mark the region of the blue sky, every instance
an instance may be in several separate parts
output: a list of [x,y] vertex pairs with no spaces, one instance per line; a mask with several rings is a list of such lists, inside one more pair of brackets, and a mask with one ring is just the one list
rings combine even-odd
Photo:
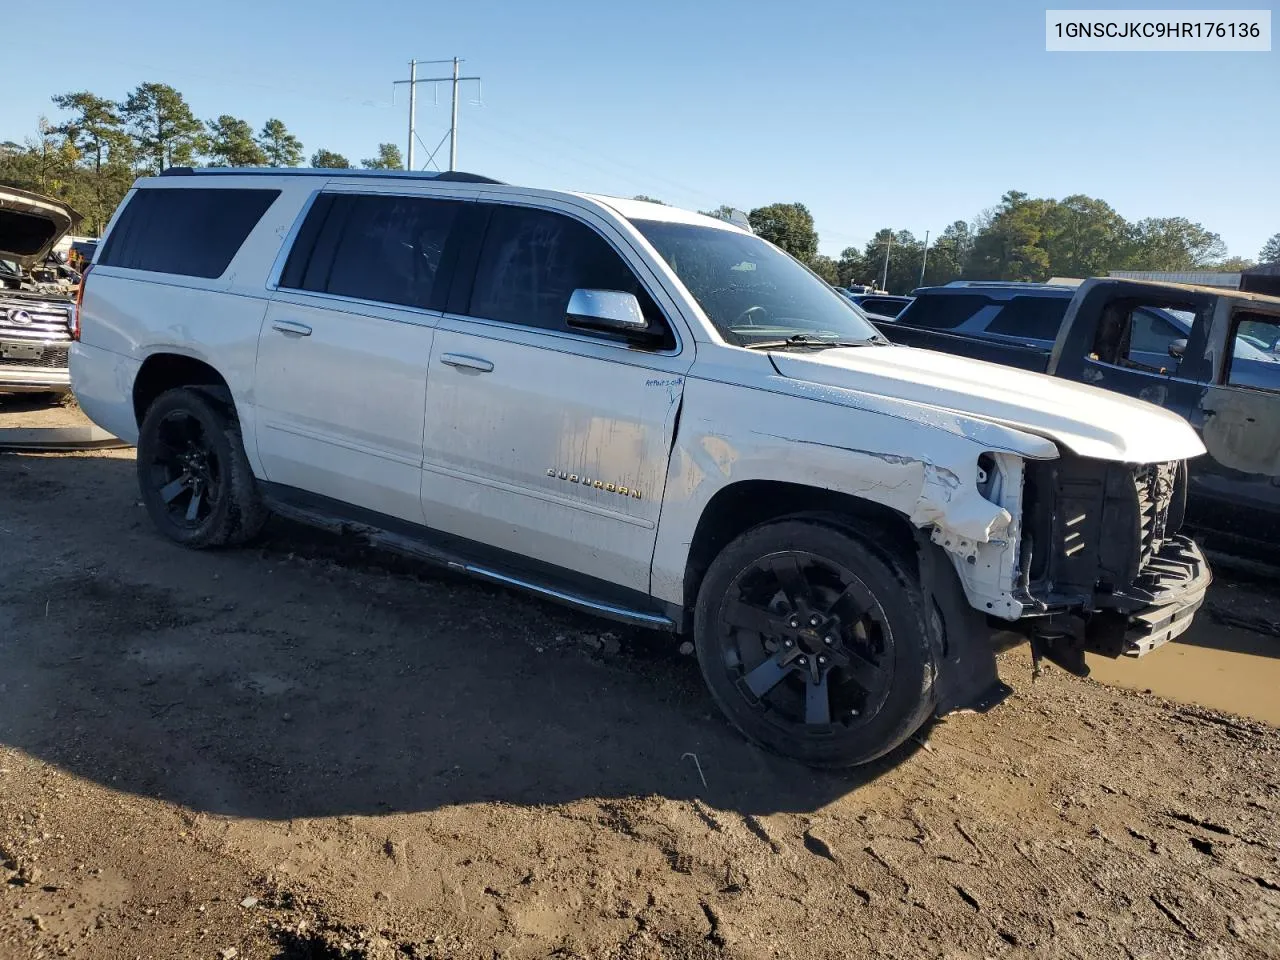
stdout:
[[[774,3],[719,0],[647,0],[641,4],[555,0],[533,3],[313,0],[307,4],[240,0],[201,4],[130,0],[25,4],[6,12],[6,48],[0,104],[0,140],[30,136],[41,112],[56,116],[50,95],[80,89],[120,98],[140,81],[168,82],[182,91],[201,119],[229,112],[259,125],[271,115],[283,119],[311,151],[323,145],[358,161],[383,141],[406,144],[407,96],[391,82],[406,77],[409,58],[465,57],[464,72],[483,75],[483,103],[469,84],[461,110],[458,166],[511,182],[625,195],[645,193],[682,206],[704,208],[726,203],[746,209],[773,201],[803,201],[814,213],[824,253],[863,243],[881,226],[935,234],[954,219],[971,219],[1011,188],[1055,198],[1079,192],[1106,199],[1126,218],[1184,215],[1223,235],[1231,253],[1252,257],[1280,226],[1280,122],[1280,54],[1051,54],[1044,51],[1044,6],[1024,2]],[[447,89],[419,96],[419,135],[432,148],[448,127]]]

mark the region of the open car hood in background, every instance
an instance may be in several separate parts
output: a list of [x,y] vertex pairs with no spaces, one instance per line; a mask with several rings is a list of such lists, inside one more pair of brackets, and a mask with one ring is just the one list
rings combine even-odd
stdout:
[[60,201],[12,187],[0,186],[0,259],[15,261],[24,271],[43,261],[61,238],[81,222],[82,216]]

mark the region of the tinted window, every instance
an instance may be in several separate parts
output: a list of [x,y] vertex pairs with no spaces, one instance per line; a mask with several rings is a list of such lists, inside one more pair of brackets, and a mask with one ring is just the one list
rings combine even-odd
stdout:
[[472,316],[548,329],[567,330],[565,316],[571,294],[577,288],[625,291],[636,295],[649,322],[665,325],[656,307],[626,263],[608,243],[585,224],[555,212],[495,204],[481,248],[469,310]]
[[318,198],[300,232],[280,281],[282,286],[387,303],[431,309],[440,309],[445,293],[441,265],[460,202],[413,197],[354,195],[323,195]]
[[989,333],[1047,341],[1055,341],[1069,302],[1070,297],[1034,297],[1018,296],[1007,302],[986,328]]
[[894,317],[902,311],[906,304],[902,301],[880,298],[865,298],[859,304],[864,311],[884,316]]
[[988,297],[972,294],[953,295],[941,294],[930,295],[926,294],[917,297],[898,318],[903,323],[920,327],[936,329],[953,329],[958,327],[992,302]]
[[100,264],[154,272],[210,278],[218,277],[224,272],[250,232],[279,194],[279,190],[198,188],[156,189],[143,188],[136,191],[109,235],[99,260]]

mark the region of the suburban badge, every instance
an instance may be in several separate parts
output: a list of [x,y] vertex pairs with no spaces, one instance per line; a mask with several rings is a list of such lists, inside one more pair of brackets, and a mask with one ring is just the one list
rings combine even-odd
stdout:
[[550,467],[546,472],[547,476],[571,483],[579,484],[607,492],[638,499],[642,498],[639,490],[592,478],[582,475],[572,474]]

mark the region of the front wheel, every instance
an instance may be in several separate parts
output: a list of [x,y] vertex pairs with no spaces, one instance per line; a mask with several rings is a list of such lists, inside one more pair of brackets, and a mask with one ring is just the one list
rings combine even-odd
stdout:
[[919,728],[934,706],[934,671],[920,586],[908,572],[836,527],[809,520],[792,519],[766,524],[744,533],[724,549],[710,567],[700,589],[695,614],[695,644],[701,669],[714,698],[732,722],[750,739],[778,753],[814,766],[843,767],[869,762],[892,750]]

